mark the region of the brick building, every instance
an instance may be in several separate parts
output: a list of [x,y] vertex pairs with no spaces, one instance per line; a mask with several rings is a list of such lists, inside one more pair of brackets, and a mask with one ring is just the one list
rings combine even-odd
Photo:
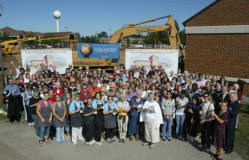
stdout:
[[197,71],[211,75],[225,76],[228,81],[237,82],[239,79],[244,102],[249,96],[249,0],[217,0],[191,17],[183,23],[186,30],[186,44],[185,65],[185,69],[192,73]]

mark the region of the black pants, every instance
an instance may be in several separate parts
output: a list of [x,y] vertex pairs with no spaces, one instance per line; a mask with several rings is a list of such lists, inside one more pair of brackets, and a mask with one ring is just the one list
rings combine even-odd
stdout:
[[187,113],[186,116],[183,127],[183,136],[186,140],[188,134],[190,133],[191,122],[192,116],[191,114]]
[[201,142],[203,146],[203,147],[210,148],[211,136],[211,122],[206,122],[200,127],[202,127],[201,136]]
[[88,121],[90,122],[85,122],[85,132],[86,142],[90,142],[92,139],[93,141],[93,139],[95,132],[95,126],[94,121]]
[[114,136],[115,128],[106,128],[105,130],[105,134],[106,138],[113,138]]
[[190,134],[192,137],[196,137],[199,132],[200,124],[200,120],[198,119],[194,119],[192,124],[191,125]]
[[52,141],[53,139],[56,135],[56,128],[52,125],[51,124],[49,135],[49,137]]
[[103,119],[97,119],[96,117],[95,122],[95,136],[94,137],[97,142],[100,142],[101,138],[102,130],[103,132],[103,128],[104,122],[103,124]]
[[233,152],[234,145],[235,135],[235,130],[236,120],[233,121],[235,122],[231,121],[229,122],[226,127],[226,152]]

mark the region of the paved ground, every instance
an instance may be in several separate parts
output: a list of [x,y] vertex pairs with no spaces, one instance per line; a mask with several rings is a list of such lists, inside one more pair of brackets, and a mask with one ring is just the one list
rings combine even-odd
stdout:
[[[68,141],[64,144],[55,144],[53,141],[53,144],[40,147],[36,138],[33,127],[29,127],[23,122],[11,124],[6,120],[0,120],[0,160],[45,160],[43,159],[51,160],[72,160],[77,159],[106,160],[104,159],[113,160],[133,160],[137,159],[150,160],[204,160],[211,160],[210,155],[204,152],[201,152],[188,142],[183,142],[178,140],[174,140],[170,142],[160,142],[154,149],[150,150],[149,148],[142,145],[142,142],[131,142],[127,141],[127,143],[123,144],[118,143],[117,141],[112,144],[108,144],[104,142],[103,146],[87,146],[84,142],[80,143],[78,147],[72,146],[71,142]],[[243,160],[240,156],[235,153],[229,155],[225,155],[224,160]],[[214,151],[214,148],[211,149]]]

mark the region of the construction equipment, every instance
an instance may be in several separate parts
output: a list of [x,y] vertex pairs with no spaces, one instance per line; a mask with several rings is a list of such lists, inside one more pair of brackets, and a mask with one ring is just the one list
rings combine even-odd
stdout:
[[67,43],[70,43],[70,47],[75,46],[76,46],[77,42],[77,41],[76,37],[72,34],[68,34],[70,35],[59,37],[40,37],[42,36],[34,37],[20,38],[12,40],[3,41],[1,44],[2,55],[3,54],[16,54],[20,53],[21,48],[21,44],[24,42],[29,41],[36,41],[41,42],[47,40],[54,40],[58,39],[62,40]]
[[[170,14],[169,16],[159,17],[161,18],[156,18],[149,20],[137,23],[128,25],[129,26],[120,29],[114,33],[111,37],[109,41],[109,43],[117,43],[119,40],[124,38],[125,37],[136,34],[143,33],[160,32],[158,31],[168,30],[169,39],[170,43],[172,49],[178,49],[180,45],[180,41],[179,34],[176,27],[175,21]],[[139,25],[155,21],[160,20],[165,18],[168,18],[168,23],[164,25],[156,26],[137,26]]]
[[[118,30],[113,34],[108,42],[109,43],[118,43],[119,41],[125,37],[132,35],[143,33],[159,32],[160,31],[167,30],[169,38],[171,49],[180,49],[180,40],[178,31],[176,27],[175,21],[171,15],[166,16],[162,17],[148,20],[133,24],[130,24],[126,27],[124,27]],[[118,60],[112,59],[107,59],[87,58],[77,58],[77,51],[73,51],[73,58],[74,66],[88,65],[91,66],[113,66],[117,65]],[[163,19],[168,17],[168,23],[164,25],[146,26],[138,26],[147,23],[152,22]]]

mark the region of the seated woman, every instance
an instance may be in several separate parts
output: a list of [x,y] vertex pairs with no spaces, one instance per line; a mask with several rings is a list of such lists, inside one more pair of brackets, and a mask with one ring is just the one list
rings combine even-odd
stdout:
[[143,144],[146,145],[148,144],[150,149],[151,149],[156,145],[154,144],[160,142],[160,125],[163,124],[163,121],[161,109],[159,105],[155,100],[155,97],[153,93],[150,93],[148,97],[149,97],[149,100],[144,103],[140,117],[140,122],[144,122],[145,130],[145,139],[147,142]]
[[113,101],[113,97],[112,96],[108,96],[107,99],[108,101],[109,102],[104,105],[103,115],[104,113],[104,121],[105,133],[106,133],[105,135],[108,143],[110,143],[114,142],[114,132],[117,125],[116,122],[117,118],[116,120],[116,111],[117,113],[116,105]]
[[91,146],[92,145],[96,142],[93,140],[95,131],[94,120],[95,111],[93,110],[92,105],[92,99],[90,98],[87,99],[87,104],[85,108],[84,109],[84,119],[86,138],[86,143]]

